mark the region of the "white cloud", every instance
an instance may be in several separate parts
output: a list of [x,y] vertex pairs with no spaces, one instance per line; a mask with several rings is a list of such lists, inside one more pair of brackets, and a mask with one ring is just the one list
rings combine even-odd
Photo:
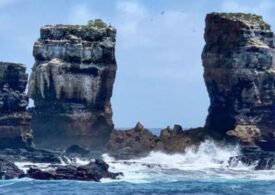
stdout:
[[221,6],[223,11],[234,12],[248,12],[259,13],[263,13],[271,11],[274,7],[275,6],[274,1],[268,0],[261,0],[255,3],[251,4],[247,4],[247,2],[242,2],[234,0],[225,0],[227,1],[223,1],[222,6]]
[[69,15],[69,23],[76,24],[85,24],[90,20],[97,18],[98,18],[98,14],[92,9],[87,6],[88,5],[82,4],[77,4],[72,7],[70,12]]
[[11,15],[4,10],[4,9],[9,6],[13,5],[20,2],[21,1],[23,0],[0,0],[0,10],[3,10],[3,11],[0,12],[0,30],[2,30],[8,28],[12,23],[12,19]]
[[116,13],[115,24],[119,30],[118,32],[122,39],[123,43],[123,45],[127,44],[127,46],[134,46],[138,43],[144,42],[139,40],[138,41],[138,36],[140,28],[146,17],[147,19],[148,15],[146,8],[144,7],[140,4],[136,2],[130,1],[117,1],[115,9],[116,9]]
[[118,1],[116,5],[117,10],[123,12],[121,13],[131,17],[132,16],[134,16],[136,18],[143,18],[146,14],[146,9],[140,4],[136,2],[132,1]]
[[[176,121],[185,121],[187,126],[203,121],[206,115],[208,100],[206,89],[204,92],[203,71],[201,63],[201,54],[204,43],[203,39],[204,23],[204,14],[200,12],[188,11],[182,11],[182,8],[168,8],[153,9],[140,1],[125,1],[117,0],[115,8],[115,14],[111,22],[117,29],[117,42],[116,55],[118,63],[118,71],[113,99],[112,99],[115,112],[114,120],[121,120],[125,114],[134,117],[125,123],[134,122],[138,119],[142,121],[147,126],[165,123],[170,120],[172,123]],[[205,98],[204,105],[197,110],[192,108],[189,116],[179,112],[175,115],[174,111],[167,107],[167,101],[179,102],[184,109],[191,110],[189,105],[196,104],[203,104],[201,100],[196,100],[196,97]],[[154,115],[156,120],[161,119],[161,121],[153,121],[144,117],[144,111],[149,115]],[[192,115],[191,112],[196,113],[196,122],[192,119],[187,118]],[[168,95],[162,100],[162,94],[177,94],[172,97]],[[134,102],[131,100],[137,96],[137,91],[139,98]],[[126,97],[127,97],[122,106],[119,102]],[[172,116],[168,115],[170,109]],[[123,98],[121,94],[125,94]],[[153,100],[152,104],[149,100]],[[133,114],[131,110],[135,111]]]
[[[198,74],[202,74],[202,70],[200,56],[202,48],[199,46],[203,44],[203,29],[204,27],[203,20],[195,14],[185,12],[184,14],[181,10],[169,9],[165,10],[163,14],[162,11],[153,11],[141,4],[135,1],[119,1],[116,6],[116,17],[114,24],[118,30],[118,47],[117,51],[120,51],[122,55],[121,58],[124,61],[131,61],[131,71],[126,72],[126,74],[138,75],[139,78],[148,79],[169,79],[181,81],[181,82],[196,78]],[[188,76],[182,76],[187,74],[188,72]]]
[[227,11],[242,11],[239,9],[241,9],[240,5],[238,5],[240,4],[234,1],[226,1],[222,3],[222,10]]

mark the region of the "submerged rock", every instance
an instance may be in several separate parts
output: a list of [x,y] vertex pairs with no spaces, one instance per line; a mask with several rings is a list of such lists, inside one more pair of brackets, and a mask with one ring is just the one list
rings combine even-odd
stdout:
[[205,127],[216,137],[235,137],[245,146],[249,147],[254,146],[259,147],[264,150],[267,148],[275,150],[275,89],[275,54],[274,35],[269,25],[259,16],[253,14],[233,13],[212,13],[207,15],[206,19],[205,38],[206,44],[203,51],[202,57],[204,68],[204,77],[210,99],[209,115],[208,115]]
[[27,177],[40,180],[74,180],[91,181],[95,181],[99,182],[102,178],[108,178],[115,179],[119,176],[123,174],[121,173],[113,173],[108,171],[109,167],[109,165],[103,161],[99,159],[96,159],[95,162],[90,162],[89,164],[82,166],[77,166],[79,167],[71,165],[63,166],[59,166],[52,170],[43,171],[39,169],[35,168],[31,168],[26,172],[28,173],[22,177]]
[[100,20],[95,20],[86,25],[58,25],[54,26],[48,25],[42,28],[40,32],[40,38],[35,42],[33,52],[35,62],[29,82],[28,94],[34,101],[35,106],[32,110],[33,117],[32,124],[36,144],[41,147],[62,148],[64,149],[73,144],[95,149],[100,148],[106,143],[113,128],[111,103],[110,102],[117,67],[115,56],[115,42],[116,30],[112,27],[104,23]]
[[31,116],[26,110],[28,103],[28,98],[24,92],[27,84],[28,75],[26,73],[26,67],[22,64],[10,63],[4,62],[0,62],[0,148],[19,148],[26,147],[32,145],[32,132],[30,126],[30,122]]

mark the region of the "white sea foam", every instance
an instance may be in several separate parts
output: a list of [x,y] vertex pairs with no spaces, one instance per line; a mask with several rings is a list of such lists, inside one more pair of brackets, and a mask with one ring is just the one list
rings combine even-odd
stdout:
[[[102,182],[112,182],[123,181],[135,183],[162,182],[191,181],[189,180],[204,181],[212,180],[216,181],[225,180],[275,180],[275,170],[254,171],[252,166],[246,166],[241,163],[238,163],[233,166],[228,165],[228,161],[232,156],[236,156],[240,154],[238,146],[222,146],[217,144],[213,141],[207,140],[200,145],[197,149],[191,148],[187,149],[184,154],[168,154],[158,151],[151,152],[148,156],[139,159],[123,160],[116,160],[107,154],[103,154],[103,158],[110,166],[110,171],[115,172],[123,172],[124,176],[122,176],[117,180],[103,179]],[[50,164],[42,163],[19,162],[15,164],[25,171],[29,168],[30,165],[39,167],[41,169],[48,169]],[[69,162],[70,164],[81,165],[85,165],[94,159],[83,159],[77,158]]]
[[[35,163],[28,161],[21,162],[23,161],[19,162],[15,162],[16,167],[17,166],[26,173],[29,168],[32,167],[36,167],[42,170],[49,170],[53,169],[53,167],[51,163]],[[93,161],[93,159],[86,159],[78,158],[72,159],[64,157],[68,163],[67,163],[61,158],[60,157],[61,163],[57,164],[58,165],[63,165],[72,164],[77,166],[82,165],[88,164],[91,161]]]
[[[241,163],[239,163],[232,168],[228,163],[229,158],[239,154],[239,146],[221,146],[212,141],[208,140],[199,146],[197,150],[193,148],[188,149],[185,154],[168,154],[158,151],[152,152],[146,157],[138,159],[126,160],[116,160],[106,154],[103,155],[104,160],[110,165],[110,171],[117,172],[122,172],[125,174],[119,180],[136,183],[161,181],[164,182],[169,182],[187,180],[210,180],[238,179],[242,180],[246,179],[253,180],[275,180],[275,170],[263,171],[254,171],[252,166],[246,166]],[[109,182],[112,180],[103,180],[103,182]]]
[[51,169],[50,166],[51,168],[50,164],[51,165],[50,163],[34,163],[27,161],[23,162],[15,162],[16,167],[17,166],[26,173],[29,168],[32,167],[37,167],[42,170],[46,170]]

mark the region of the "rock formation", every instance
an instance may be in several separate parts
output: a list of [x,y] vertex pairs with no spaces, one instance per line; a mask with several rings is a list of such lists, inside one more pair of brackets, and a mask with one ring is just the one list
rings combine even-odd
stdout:
[[174,127],[173,128],[167,127],[168,128],[162,130],[160,134],[159,138],[163,146],[163,151],[167,152],[168,153],[184,153],[186,149],[186,148],[199,146],[201,142],[203,142],[207,137],[203,128],[194,128],[183,130],[183,128],[179,125],[174,125]]
[[68,165],[64,166],[58,166],[51,169],[43,170],[41,170],[37,168],[31,168],[26,172],[28,173],[20,176],[21,177],[27,177],[40,180],[75,180],[90,181],[94,181],[98,182],[103,178],[117,179],[120,176],[124,174],[120,173],[116,173],[110,172],[108,171],[109,167],[109,165],[103,161],[97,158],[94,162],[90,162],[89,164],[81,166]]
[[35,106],[32,110],[33,117],[32,126],[34,133],[36,145],[41,147],[66,148],[70,145],[76,144],[83,147],[98,148],[107,141],[113,128],[111,103],[110,102],[117,67],[115,57],[115,42],[116,30],[112,27],[107,25],[100,20],[91,21],[86,25],[58,25],[54,26],[48,25],[42,28],[40,32],[40,38],[35,42],[33,52],[35,62],[29,82],[28,94],[34,101]]
[[206,137],[205,132],[202,128],[198,128],[185,130],[184,131],[180,125],[175,125],[172,130],[169,126],[161,131],[160,136],[155,135],[148,129],[144,128],[142,124],[138,122],[134,128],[126,130],[114,130],[111,135],[110,139],[107,146],[107,150],[110,155],[117,159],[130,159],[134,158],[143,157],[147,155],[153,151],[163,151],[167,153],[184,153],[187,147],[198,146]]
[[57,152],[41,149],[39,149],[35,147],[29,147],[25,148],[9,148],[1,149],[0,152],[0,159],[4,159],[8,160],[12,162],[23,162],[42,163],[51,163],[56,164],[69,161],[68,160],[68,158],[64,156],[61,152]]
[[20,177],[24,174],[24,172],[18,168],[15,164],[5,159],[2,159],[1,157],[0,162],[0,179],[12,179]]
[[26,69],[25,65],[12,63],[0,62],[0,148],[18,148],[27,147],[32,145],[32,134],[29,123],[31,118],[28,112],[26,112],[26,108],[28,104],[28,98],[24,92],[27,84],[28,75],[25,73]]
[[85,165],[80,166],[74,165],[67,165],[53,164],[45,167],[41,170],[34,165],[29,165],[26,167],[27,169],[26,173],[17,166],[12,162],[5,159],[0,158],[0,180],[3,180],[19,178],[31,178],[41,180],[75,180],[90,181],[94,181],[99,182],[103,178],[117,179],[118,177],[124,175],[121,173],[114,173],[109,171],[109,165],[101,159],[97,159]]
[[142,157],[148,155],[151,151],[155,150],[159,150],[163,148],[162,144],[156,135],[153,135],[149,130],[144,128],[142,124],[138,122],[136,126],[134,128],[126,130],[114,130],[111,135],[110,139],[107,146],[108,153],[114,157],[118,159],[128,159]]
[[212,13],[207,15],[206,19],[205,38],[206,44],[204,48],[202,56],[204,68],[204,77],[210,99],[209,115],[208,115],[205,127],[216,137],[228,135],[239,139],[243,145],[256,149],[269,150],[275,150],[275,52],[274,35],[269,25],[259,16],[252,14],[234,13]]

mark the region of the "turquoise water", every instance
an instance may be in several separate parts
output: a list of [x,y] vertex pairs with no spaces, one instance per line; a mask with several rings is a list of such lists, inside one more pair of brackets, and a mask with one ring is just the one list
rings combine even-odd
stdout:
[[246,195],[275,194],[275,181],[202,181],[204,182],[196,181],[185,181],[162,183],[161,182],[149,183],[136,184],[124,182],[102,183],[67,181],[27,181],[23,180],[21,181],[15,180],[17,181],[0,181],[0,194],[25,195],[48,195],[46,194],[56,195],[65,194],[70,195],[74,195],[115,194],[125,195],[136,194],[207,194],[226,194],[231,195],[241,194]]

